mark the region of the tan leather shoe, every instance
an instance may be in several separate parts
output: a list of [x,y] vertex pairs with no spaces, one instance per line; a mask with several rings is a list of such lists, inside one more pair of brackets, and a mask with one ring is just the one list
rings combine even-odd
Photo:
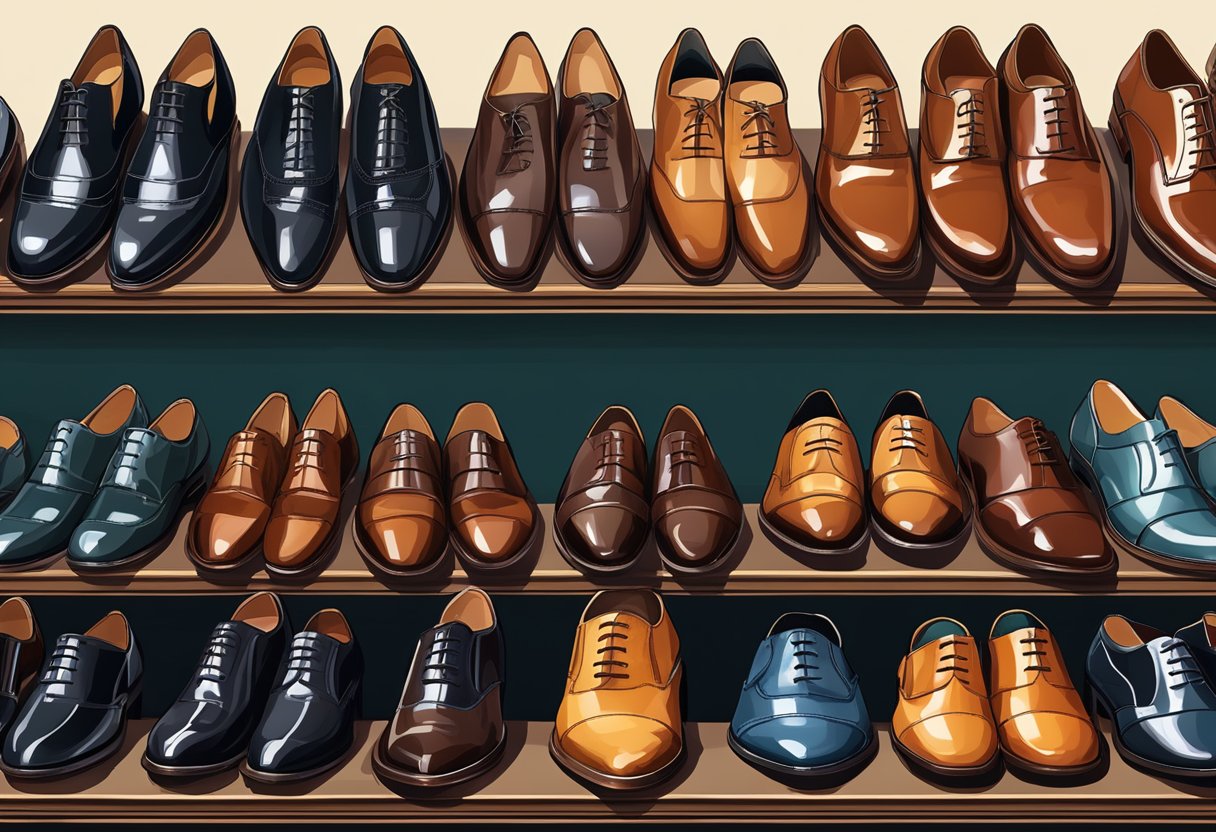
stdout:
[[225,571],[240,567],[261,554],[264,533],[271,516],[271,506],[278,492],[287,465],[287,448],[297,431],[297,422],[287,395],[275,392],[266,397],[249,419],[245,427],[230,438],[211,486],[192,515],[186,542],[187,555],[203,571]]
[[989,683],[991,711],[998,727],[999,741],[1008,763],[1039,775],[1078,775],[1094,770],[1101,762],[1097,733],[1070,678],[1054,637],[1036,616],[1023,610],[1012,610],[1001,614],[993,623],[989,636]]
[[960,484],[949,447],[940,431],[929,418],[922,398],[916,392],[904,390],[895,394],[887,404],[873,438],[870,477],[870,497],[872,508],[872,526],[879,536],[893,545],[914,550],[947,548],[968,534],[971,511]]
[[371,453],[355,522],[352,526],[356,547],[373,569],[395,576],[417,576],[439,565],[448,537],[442,482],[442,455],[432,430],[424,415],[412,405],[400,404],[390,415]]
[[759,517],[762,529],[780,543],[811,555],[841,555],[856,551],[867,543],[866,481],[865,470],[854,436],[829,391],[817,390],[808,395],[793,416],[782,439],[770,481],[762,501]]
[[357,441],[338,393],[330,388],[320,394],[302,424],[288,454],[288,468],[266,529],[264,549],[267,571],[284,577],[305,577],[320,571],[336,551],[341,539],[339,517],[343,495],[358,467],[359,453]]
[[823,132],[816,169],[816,195],[822,226],[853,265],[867,275],[880,280],[902,279],[913,275],[920,267],[919,215],[916,178],[900,91],[893,75],[877,46],[864,29],[856,25],[848,27],[833,43],[824,61],[820,76],[820,98]]
[[595,594],[584,611],[576,636],[566,686],[550,742],[550,754],[567,772],[594,785],[614,789],[642,789],[661,782],[676,773],[684,756],[682,720],[679,697],[682,674],[678,636],[665,610],[661,597],[651,590],[605,590]]
[[789,286],[801,280],[810,267],[814,252],[810,242],[810,198],[806,164],[790,127],[787,110],[787,91],[783,78],[767,48],[758,39],[750,38],[740,44],[726,72],[726,93],[723,101],[726,173],[740,255],[753,274],[764,283],[776,286]]
[[999,764],[997,733],[990,707],[977,645],[965,626],[950,618],[936,618],[922,624],[913,636],[909,653],[899,665],[899,698],[892,721],[893,745],[909,763],[938,777],[951,778],[979,777],[992,772]]
[[1008,275],[1015,262],[1005,165],[1005,140],[1000,111],[998,78],[972,31],[958,25],[947,31],[932,47],[923,65],[918,174],[924,209],[922,216],[927,238],[940,263],[958,278],[983,283],[995,283]]
[[651,202],[659,232],[658,243],[667,260],[684,279],[692,283],[713,283],[730,267],[732,240],[724,174],[722,120],[723,77],[699,31],[690,28],[682,31],[660,67],[656,87],[653,116],[654,142],[649,181]]

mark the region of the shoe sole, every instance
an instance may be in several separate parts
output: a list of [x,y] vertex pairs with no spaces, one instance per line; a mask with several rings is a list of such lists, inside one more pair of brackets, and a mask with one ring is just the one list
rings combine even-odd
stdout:
[[[372,553],[372,547],[364,540],[364,530],[358,518],[358,506],[356,505],[350,522],[352,542],[371,572],[392,579],[422,579],[440,570],[447,559],[448,540],[446,541],[438,556],[430,562],[414,569],[400,569],[386,566],[381,560]],[[450,541],[450,530],[444,530]]]
[[0,771],[10,777],[26,780],[48,780],[68,776],[88,769],[99,764],[117,753],[123,746],[126,736],[128,719],[134,715],[132,704],[141,701],[142,684],[131,692],[122,705],[121,728],[107,744],[89,756],[64,765],[51,768],[32,769],[10,766],[0,759]]
[[660,784],[671,778],[682,766],[686,757],[686,747],[682,744],[676,757],[655,771],[640,775],[629,777],[609,775],[595,770],[575,760],[561,750],[557,743],[557,733],[555,728],[549,737],[549,751],[552,758],[560,767],[577,780],[599,787],[616,791],[631,791],[649,788]]
[[979,766],[967,767],[955,767],[945,766],[926,760],[905,747],[892,732],[891,737],[892,746],[909,767],[927,774],[936,779],[947,781],[969,780],[985,777],[994,773],[1002,765],[1002,758],[999,746],[989,761]]
[[827,559],[843,559],[864,550],[870,544],[869,521],[867,517],[860,525],[860,531],[856,540],[838,547],[812,547],[793,539],[775,527],[766,517],[762,510],[757,510],[757,519],[763,533],[779,548],[785,548],[794,554]]
[[502,561],[490,562],[470,554],[463,545],[458,534],[451,534],[449,543],[466,572],[500,572],[511,568],[531,555],[540,543],[544,525],[535,499],[529,490],[525,497],[530,507],[532,515],[533,527],[528,539],[516,554]]
[[505,729],[502,739],[487,755],[466,767],[444,774],[424,775],[402,770],[387,762],[383,758],[379,740],[373,747],[371,761],[372,769],[381,780],[421,789],[439,789],[446,788],[472,780],[493,769],[497,765],[506,747],[507,735]]
[[292,581],[307,581],[317,576],[327,568],[336,556],[340,548],[343,535],[342,523],[344,518],[343,504],[357,477],[358,469],[357,464],[340,489],[338,514],[329,532],[313,558],[298,567],[282,567],[266,561],[263,566],[270,576]]
[[876,755],[879,747],[877,735],[872,735],[869,742],[861,751],[849,758],[830,765],[811,767],[794,766],[775,762],[759,755],[745,748],[732,731],[728,730],[727,739],[729,747],[742,759],[751,765],[764,771],[812,784],[819,779],[833,779],[847,774],[850,778],[867,766]]
[[241,753],[228,760],[218,763],[199,766],[168,766],[152,762],[145,751],[141,756],[141,766],[152,775],[173,778],[196,778],[216,774],[236,768],[246,756],[246,752]]

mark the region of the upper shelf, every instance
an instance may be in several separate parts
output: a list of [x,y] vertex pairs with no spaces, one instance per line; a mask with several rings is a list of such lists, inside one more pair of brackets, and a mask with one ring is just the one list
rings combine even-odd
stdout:
[[[928,260],[925,271],[910,281],[884,285],[855,275],[817,233],[818,256],[807,278],[797,287],[777,291],[758,282],[739,262],[721,284],[706,288],[687,284],[674,273],[651,240],[636,271],[626,283],[609,291],[585,288],[569,275],[556,257],[551,259],[537,288],[525,293],[507,292],[484,283],[472,266],[459,229],[455,229],[433,276],[416,291],[405,294],[379,294],[363,282],[343,226],[322,282],[303,294],[280,293],[267,283],[244,233],[235,198],[230,200],[219,232],[176,284],[155,293],[129,294],[112,291],[104,273],[104,251],[81,266],[83,280],[53,293],[29,293],[0,275],[0,311],[41,312],[273,313],[282,312],[464,312],[487,311],[565,312],[870,312],[900,310],[945,311],[1089,312],[1103,310],[1127,312],[1216,312],[1216,291],[1183,280],[1143,248],[1136,235],[1128,235],[1125,204],[1121,216],[1119,264],[1107,285],[1096,290],[1075,290],[1050,281],[1024,260],[1014,280],[989,288],[962,285]],[[448,152],[459,171],[471,133],[469,128],[444,130]],[[819,130],[795,131],[806,156],[814,161],[819,141]],[[0,240],[7,249],[12,196],[0,214]],[[645,155],[652,145],[650,131],[639,131]],[[1125,200],[1126,166],[1116,163]]]

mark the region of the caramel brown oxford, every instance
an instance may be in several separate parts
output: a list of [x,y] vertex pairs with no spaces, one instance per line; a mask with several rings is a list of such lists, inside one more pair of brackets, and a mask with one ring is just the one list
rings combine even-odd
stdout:
[[900,90],[889,67],[870,35],[861,26],[849,26],[834,42],[824,60],[820,76],[820,100],[823,130],[816,169],[816,197],[823,228],[854,266],[868,276],[882,280],[902,279],[913,275],[921,265],[917,184]]
[[339,521],[343,495],[358,468],[359,452],[356,438],[338,393],[331,388],[320,394],[304,420],[288,453],[288,468],[266,529],[264,550],[267,570],[273,574],[285,577],[308,577],[321,569],[335,552],[341,536]]
[[400,404],[391,413],[371,454],[353,528],[356,545],[365,559],[376,570],[400,577],[416,576],[438,566],[447,542],[447,520],[442,487],[442,456],[432,429],[423,414],[414,405]]
[[275,392],[269,395],[254,412],[243,429],[232,436],[225,449],[212,484],[192,515],[186,542],[187,554],[196,565],[206,571],[222,571],[238,568],[261,554],[264,534],[271,516],[271,507],[283,478],[287,462],[287,447],[298,429],[288,396]]

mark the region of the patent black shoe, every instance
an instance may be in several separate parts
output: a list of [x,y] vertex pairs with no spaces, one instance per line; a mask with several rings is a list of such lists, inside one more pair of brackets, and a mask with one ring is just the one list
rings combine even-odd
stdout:
[[277,595],[261,591],[242,602],[230,620],[219,623],[211,634],[193,676],[177,700],[151,730],[142,764],[151,773],[167,776],[201,776],[235,767],[245,756],[254,731],[259,722],[286,647],[290,625]]
[[346,182],[346,201],[352,246],[366,280],[373,288],[385,291],[409,291],[426,280],[438,259],[451,228],[453,172],[443,150],[438,121],[425,80],[405,41],[394,28],[381,27],[370,41],[352,88],[350,159]]
[[70,78],[60,83],[55,104],[28,161],[21,183],[10,234],[8,259],[10,272],[17,283],[30,288],[55,288],[73,279],[72,270],[103,244],[119,204],[122,178],[130,152],[137,138],[144,96],[140,70],[121,32],[115,26],[105,26],[96,33]]
[[216,42],[206,30],[198,29],[187,38],[154,88],[148,121],[123,184],[123,202],[116,221],[107,262],[111,282],[116,289],[147,290],[162,286],[202,245],[221,218],[228,193],[229,166],[240,137],[235,107],[235,92],[229,70]]
[[296,34],[265,93],[244,158],[241,177],[241,211],[246,233],[269,280],[276,288],[291,291],[306,289],[317,282],[335,233],[340,192],[338,160],[343,103],[339,71],[322,31],[310,26]]
[[18,119],[4,99],[0,96],[0,199],[7,191],[10,181],[17,169],[21,152],[21,131]]
[[264,714],[251,742],[242,770],[246,776],[259,781],[277,783],[303,780],[322,774],[342,762],[352,746],[363,665],[361,653],[345,618],[335,608],[319,611],[292,640]]
[[43,661],[43,641],[37,621],[27,601],[20,597],[13,597],[0,604],[0,700],[0,737],[11,726],[19,708],[22,696],[29,689],[36,678]]

